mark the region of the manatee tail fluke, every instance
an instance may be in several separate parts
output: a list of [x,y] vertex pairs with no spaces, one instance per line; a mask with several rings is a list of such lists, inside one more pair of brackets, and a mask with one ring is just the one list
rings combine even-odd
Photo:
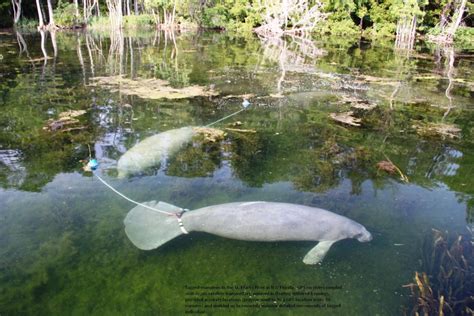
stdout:
[[151,209],[150,208],[171,213],[178,213],[182,211],[182,209],[167,203],[162,202],[150,201],[141,204],[151,207],[147,208],[139,205],[131,209],[124,220],[126,234],[132,243],[138,248],[142,250],[149,250],[154,249],[175,238],[183,233],[175,216],[168,215],[160,213]]

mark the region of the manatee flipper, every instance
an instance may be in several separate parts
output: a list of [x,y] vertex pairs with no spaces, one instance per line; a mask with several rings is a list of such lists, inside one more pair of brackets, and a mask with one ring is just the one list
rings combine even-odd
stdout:
[[[139,205],[128,212],[124,220],[126,234],[132,243],[138,248],[144,250],[149,250],[157,248],[170,240],[182,234],[183,234],[176,217],[154,211]],[[149,201],[141,204],[167,212],[176,213],[183,210],[180,208],[163,202]]]
[[306,264],[316,264],[322,261],[328,251],[332,245],[332,244],[336,242],[337,241],[320,241],[317,245],[308,252],[302,261]]

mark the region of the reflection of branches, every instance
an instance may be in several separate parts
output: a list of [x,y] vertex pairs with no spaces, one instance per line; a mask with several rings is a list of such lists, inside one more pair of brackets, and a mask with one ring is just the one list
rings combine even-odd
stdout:
[[[98,60],[99,64],[102,63],[106,63],[106,59],[103,53],[103,50],[102,41],[100,37],[97,44],[94,38],[89,33],[87,34],[86,35],[86,44],[88,48],[92,54],[96,53],[96,59]],[[91,62],[91,67],[93,67],[93,62]],[[93,59],[94,58],[90,59],[93,60]]]
[[447,109],[443,116],[443,120],[446,118],[450,111],[453,106],[452,105],[452,97],[450,94],[452,88],[453,82],[453,78],[452,76],[454,68],[454,62],[455,58],[454,51],[453,47],[444,47],[443,52],[445,56],[448,60],[447,59],[448,69],[446,70],[446,74],[448,78],[449,82],[448,86],[446,89],[445,94],[449,101],[449,104]]
[[93,58],[91,47],[90,35],[88,33],[86,36],[86,45],[88,52],[90,64],[91,70],[91,74],[93,78],[95,75],[94,63]]
[[123,66],[124,44],[124,38],[122,30],[118,29],[111,33],[111,42],[107,62],[109,69],[109,74],[123,74]]
[[404,73],[404,70],[409,69],[406,64],[409,63],[410,59],[410,52],[411,51],[407,50],[405,55],[396,54],[396,59],[399,63],[398,68],[397,66],[398,71],[396,77],[397,83],[395,86],[394,90],[390,96],[389,100],[390,110],[393,110],[393,104],[395,100],[395,98],[399,91],[402,85],[402,82],[405,81],[409,74],[410,73]]
[[16,33],[17,42],[19,47],[20,57],[22,53],[25,52],[28,58],[31,59],[29,55],[28,48],[26,43],[22,35],[22,34],[15,30],[15,35]]
[[50,32],[52,45],[53,47],[54,58],[56,58],[58,54],[58,51],[56,37],[56,31],[53,27]]
[[41,38],[41,49],[43,54],[44,60],[43,66],[42,69],[42,79],[44,79],[47,63],[47,59],[49,58],[45,47],[46,39],[46,34],[44,30],[39,30]]
[[311,6],[307,0],[286,0],[282,1],[264,1],[264,5],[265,11],[262,17],[264,21],[263,25],[255,29],[255,32],[261,36],[268,37],[280,37],[286,34],[289,35],[301,35],[306,36],[309,31],[313,30],[317,23],[325,19],[326,15],[321,12],[322,4],[318,2]]
[[26,168],[22,165],[21,160],[22,153],[17,150],[10,150],[0,150],[0,172],[3,164],[9,170],[7,178],[8,184],[10,186],[16,186],[18,187],[22,185],[27,175]]
[[77,49],[76,47],[79,63],[80,63],[83,75],[83,84],[86,85],[86,75],[85,70],[84,61],[82,53],[81,45],[81,41],[79,37],[77,37]]
[[278,63],[281,73],[277,83],[277,90],[279,95],[283,94],[282,85],[285,79],[286,72],[289,71],[301,73],[314,73],[314,67],[312,63],[313,59],[322,55],[324,51],[316,47],[313,41],[301,36],[288,36],[284,38],[274,37],[260,37],[263,49],[263,58]]

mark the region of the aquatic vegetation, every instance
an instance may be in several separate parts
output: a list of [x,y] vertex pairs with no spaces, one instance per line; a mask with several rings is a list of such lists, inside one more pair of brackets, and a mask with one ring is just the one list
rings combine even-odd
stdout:
[[349,112],[335,113],[330,113],[330,117],[335,121],[341,123],[353,126],[359,127],[362,120],[360,118],[356,118],[353,111],[347,111]]
[[113,92],[120,92],[129,95],[135,95],[142,98],[149,99],[180,99],[191,98],[200,96],[205,97],[215,96],[219,93],[205,87],[196,85],[180,88],[174,88],[170,86],[168,81],[159,79],[149,78],[151,79],[139,78],[130,79],[119,75],[115,76],[96,77],[89,79],[92,81],[91,86],[98,86],[106,88]]
[[437,230],[433,230],[433,235],[425,239],[423,246],[422,273],[415,272],[414,283],[403,286],[410,289],[412,298],[412,305],[410,314],[439,315],[472,315],[474,312],[474,246],[471,238],[460,235],[453,240],[450,239],[447,232],[442,232]]
[[457,126],[453,124],[441,123],[427,123],[417,122],[413,127],[419,135],[427,137],[437,137],[454,139],[460,137],[461,129]]
[[49,119],[43,129],[44,130],[53,132],[56,131],[66,132],[76,130],[81,130],[86,128],[85,126],[81,125],[79,120],[75,118],[83,115],[87,112],[84,110],[69,110],[59,114],[59,118],[55,120],[53,119]]
[[200,140],[204,143],[215,143],[224,139],[225,135],[224,131],[219,129],[206,127],[194,127],[193,129],[197,136],[198,137],[202,139]]

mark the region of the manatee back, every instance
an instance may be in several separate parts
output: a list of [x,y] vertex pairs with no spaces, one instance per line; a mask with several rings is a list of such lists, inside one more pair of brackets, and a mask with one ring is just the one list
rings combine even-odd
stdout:
[[119,177],[123,177],[129,175],[141,172],[150,167],[158,166],[165,157],[173,155],[184,145],[190,141],[194,135],[193,127],[181,127],[183,128],[169,130],[149,137],[143,140],[131,148],[118,160],[117,167],[119,173]]
[[353,232],[361,225],[343,216],[321,209],[296,204],[267,202],[239,202],[210,206],[186,213],[183,219],[185,227],[189,230],[205,232],[234,239],[261,241],[306,240],[320,241],[325,240],[338,240],[351,237]]

